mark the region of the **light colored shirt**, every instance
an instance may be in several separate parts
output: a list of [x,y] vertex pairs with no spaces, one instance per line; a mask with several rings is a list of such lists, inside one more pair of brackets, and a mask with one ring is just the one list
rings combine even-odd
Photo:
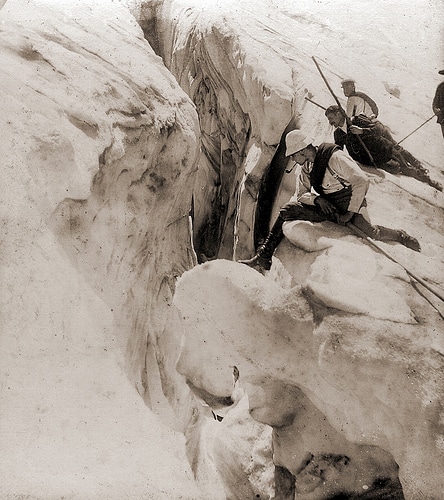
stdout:
[[[321,185],[325,193],[327,194],[339,191],[346,186],[351,186],[352,190],[352,194],[348,209],[351,212],[359,213],[362,204],[366,195],[369,184],[369,180],[365,174],[348,154],[341,150],[333,153],[328,164],[332,172],[327,168]],[[313,165],[306,162],[297,173],[298,180],[297,189],[290,202],[297,202],[309,205],[314,205],[314,200],[319,194],[314,192],[311,185],[310,178],[310,172]]]
[[349,97],[347,101],[346,114],[349,118],[356,116],[360,114],[364,114],[365,116],[369,117],[375,113],[370,104],[361,97],[355,95]]

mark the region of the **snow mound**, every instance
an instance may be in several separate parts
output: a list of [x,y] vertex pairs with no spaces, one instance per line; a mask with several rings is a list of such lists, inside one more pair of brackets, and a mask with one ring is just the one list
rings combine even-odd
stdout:
[[[354,314],[365,314],[375,318],[412,324],[416,322],[399,281],[408,281],[408,276],[402,268],[382,255],[377,253],[368,246],[347,241],[350,236],[333,224],[327,225],[296,221],[284,223],[284,234],[295,245],[308,252],[320,252],[312,264],[304,285],[319,300],[326,306]],[[339,239],[335,238],[335,234],[343,236]]]

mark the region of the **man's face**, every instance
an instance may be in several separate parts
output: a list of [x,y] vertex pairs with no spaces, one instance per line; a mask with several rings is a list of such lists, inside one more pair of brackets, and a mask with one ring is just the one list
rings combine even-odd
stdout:
[[348,97],[355,91],[355,87],[353,83],[347,83],[343,85],[343,92],[346,97]]
[[306,152],[306,148],[303,149],[291,155],[290,156],[291,160],[295,162],[300,165],[302,165],[306,162],[307,158]]
[[341,127],[344,123],[345,117],[339,112],[335,113],[330,113],[326,115],[326,116],[328,120],[329,124],[336,128]]

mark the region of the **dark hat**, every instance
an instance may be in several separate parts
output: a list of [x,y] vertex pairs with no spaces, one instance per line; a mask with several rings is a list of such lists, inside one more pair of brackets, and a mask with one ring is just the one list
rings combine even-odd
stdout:
[[441,70],[437,72],[440,73],[438,74],[444,75],[444,70]]
[[344,85],[351,84],[355,84],[355,80],[350,78],[346,78],[341,81],[341,86],[344,87]]

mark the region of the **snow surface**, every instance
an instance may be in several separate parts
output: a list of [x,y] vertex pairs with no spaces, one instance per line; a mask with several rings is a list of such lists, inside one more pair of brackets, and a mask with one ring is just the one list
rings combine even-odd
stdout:
[[[244,265],[221,260],[199,266],[185,273],[179,281],[174,301],[183,323],[183,343],[177,369],[195,386],[215,395],[229,395],[232,389],[231,375],[232,365],[240,370],[240,385],[248,394],[251,413],[256,420],[274,426],[279,431],[274,442],[275,462],[286,467],[296,475],[309,454],[346,454],[355,465],[366,455],[369,462],[355,472],[368,475],[365,484],[372,480],[371,467],[377,467],[378,460],[364,446],[372,446],[390,452],[400,467],[400,473],[407,498],[415,498],[426,490],[435,495],[441,484],[440,471],[442,460],[441,433],[432,408],[439,403],[442,393],[442,360],[429,350],[435,336],[442,339],[442,332],[427,323],[439,320],[425,317],[421,299],[408,291],[405,281],[396,291],[393,277],[404,278],[396,267],[382,265],[379,271],[386,280],[386,291],[377,283],[372,287],[391,305],[401,306],[396,322],[374,318],[388,312],[376,295],[374,307],[366,295],[355,303],[369,309],[361,316],[319,310],[317,298],[300,286],[281,286],[269,276],[265,277]],[[312,286],[314,295],[331,302],[336,298]],[[335,485],[351,481],[351,492],[360,487],[346,473]],[[424,378],[405,377],[415,365]],[[390,474],[390,467],[387,462],[378,474]],[[327,260],[325,256],[315,261],[318,268]],[[345,264],[342,257],[333,260],[333,264]],[[327,273],[327,283],[336,283]],[[366,274],[370,267],[361,268],[361,274]],[[409,306],[417,316],[413,322]],[[221,468],[229,460],[219,459]],[[344,302],[353,299],[345,293]],[[334,301],[328,307],[339,308]],[[312,313],[319,319],[314,323]]]
[[[292,231],[278,252],[274,268],[267,278],[244,266],[224,261],[197,267],[182,277],[175,303],[181,314],[167,336],[172,288],[177,277],[192,264],[187,213],[192,184],[197,127],[193,107],[148,45],[126,5],[143,11],[143,2],[8,0],[0,10],[3,112],[0,118],[2,167],[1,330],[1,425],[0,496],[42,498],[208,498],[208,490],[218,499],[242,482],[244,494],[272,494],[269,428],[258,424],[281,425],[296,400],[281,398],[284,385],[303,387],[316,410],[327,416],[338,443],[352,442],[378,444],[395,455],[410,499],[436,485],[444,447],[439,421],[444,343],[440,318],[412,288],[403,270],[370,250],[341,229]],[[230,84],[243,92],[238,101],[255,123],[253,142],[247,152],[249,171],[270,156],[293,112],[300,112],[301,125],[312,128],[320,141],[332,137],[321,111],[302,99],[308,91],[324,106],[332,101],[310,58],[317,55],[338,93],[340,78],[350,76],[380,104],[382,119],[400,140],[431,115],[430,105],[442,66],[440,1],[385,2],[316,0],[296,2],[164,1],[165,10],[181,24],[169,46],[184,49],[190,28],[209,33],[212,22],[229,38],[236,31],[236,66],[242,76]],[[404,264],[434,284],[444,286],[442,195],[411,179],[373,174],[369,203],[373,219],[388,226],[401,226],[422,240],[421,255],[393,245],[386,246]],[[237,365],[247,394],[217,428],[202,404],[203,418],[174,368],[182,344],[178,368],[184,377],[217,396],[225,396],[233,390],[232,369]],[[438,126],[431,121],[404,143],[411,152],[429,164],[432,176],[442,182],[443,143]],[[160,419],[143,403],[140,371],[163,371],[162,386],[149,379],[153,408],[163,389],[181,412],[160,409]],[[157,206],[147,208],[163,181],[176,180],[176,188],[158,195]],[[98,171],[106,177],[106,193],[90,193]],[[331,313],[315,332],[312,313],[321,314],[325,305]],[[180,164],[182,171],[157,168],[163,150],[170,157],[167,166]],[[295,470],[298,464],[285,462],[293,451],[282,444],[281,462]],[[63,239],[55,229],[64,216],[68,221]],[[139,130],[149,130],[144,146],[137,146]],[[175,418],[177,428],[188,431],[187,437],[165,425]],[[165,134],[177,122],[181,136]],[[289,175],[281,197],[294,187]],[[333,290],[339,287],[348,289],[339,299]],[[144,173],[159,183],[143,184]],[[199,471],[197,488],[190,465]],[[103,165],[115,167],[109,179]],[[221,47],[213,46],[213,55],[221,56]],[[130,185],[135,198],[126,203]],[[354,293],[365,283],[366,294]],[[256,421],[247,416],[247,402]],[[347,270],[347,281],[336,271]],[[305,293],[316,297],[309,305]],[[253,448],[254,466],[248,463]],[[151,163],[141,161],[145,152]]]

